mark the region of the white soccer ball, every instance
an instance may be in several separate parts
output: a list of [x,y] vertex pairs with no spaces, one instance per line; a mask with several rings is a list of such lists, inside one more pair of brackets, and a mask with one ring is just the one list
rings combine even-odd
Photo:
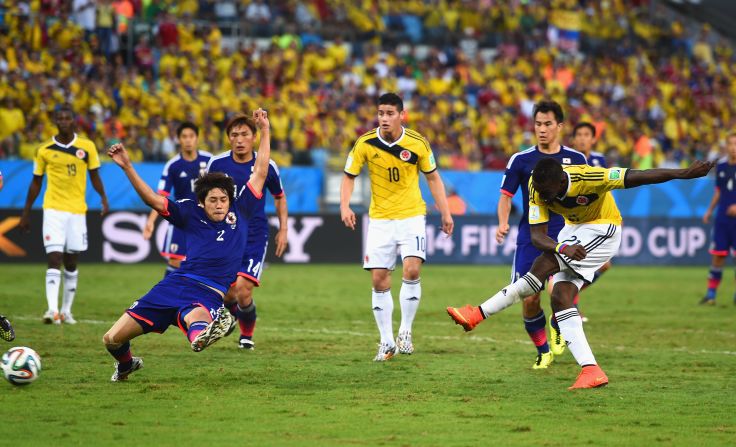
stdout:
[[37,379],[42,368],[40,356],[32,349],[27,347],[13,347],[3,354],[0,365],[2,368],[4,378],[14,385],[24,385],[29,384]]

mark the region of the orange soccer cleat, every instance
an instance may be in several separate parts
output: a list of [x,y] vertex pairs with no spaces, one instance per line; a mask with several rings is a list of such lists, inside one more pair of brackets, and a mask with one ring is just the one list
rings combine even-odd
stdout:
[[466,305],[466,306],[460,308],[448,307],[447,312],[456,324],[462,325],[466,332],[473,330],[477,325],[485,319],[479,307],[477,306]]
[[574,384],[568,388],[570,390],[588,388],[594,388],[604,386],[608,384],[608,378],[601,368],[597,365],[589,365],[583,367]]

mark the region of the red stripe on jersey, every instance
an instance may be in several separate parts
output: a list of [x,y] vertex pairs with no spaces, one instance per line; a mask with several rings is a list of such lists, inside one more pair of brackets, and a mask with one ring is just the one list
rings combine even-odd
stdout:
[[500,191],[502,194],[507,196],[513,198],[514,194],[510,192],[503,189],[500,190]]
[[280,193],[272,196],[275,198],[281,198],[285,196],[285,194],[283,191]]
[[158,190],[157,192],[158,194],[168,198],[170,195],[170,193],[166,191],[162,190]]
[[257,193],[253,187],[252,186],[250,182],[248,182],[247,185],[249,189],[257,199],[261,199],[263,196],[262,190],[261,193]]
[[165,196],[164,199],[164,206],[163,210],[159,212],[160,215],[164,217],[168,217],[170,214],[169,210],[168,212],[168,207],[169,201]]

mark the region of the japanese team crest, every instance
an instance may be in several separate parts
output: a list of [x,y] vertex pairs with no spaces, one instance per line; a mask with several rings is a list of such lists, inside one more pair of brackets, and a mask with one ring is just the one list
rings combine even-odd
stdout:
[[86,153],[84,150],[80,149],[78,149],[75,154],[77,158],[82,159],[84,159],[86,155]]
[[407,150],[402,150],[399,155],[400,159],[403,161],[408,161],[411,157],[411,152]]
[[571,164],[571,159],[566,157],[562,158],[562,164]]
[[588,197],[584,196],[577,196],[576,201],[577,205],[584,206],[588,205],[589,204],[589,200]]
[[178,250],[178,244],[174,243],[172,243],[169,248],[172,253],[176,253]]
[[225,222],[230,225],[234,225],[236,223],[237,219],[237,218],[234,212],[231,211],[226,215]]

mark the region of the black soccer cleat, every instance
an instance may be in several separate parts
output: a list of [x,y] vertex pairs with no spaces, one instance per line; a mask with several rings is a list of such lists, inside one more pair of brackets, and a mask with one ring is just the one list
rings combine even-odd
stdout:
[[9,342],[15,340],[15,333],[13,328],[11,324],[7,318],[1,315],[0,316],[0,337],[4,340]]

